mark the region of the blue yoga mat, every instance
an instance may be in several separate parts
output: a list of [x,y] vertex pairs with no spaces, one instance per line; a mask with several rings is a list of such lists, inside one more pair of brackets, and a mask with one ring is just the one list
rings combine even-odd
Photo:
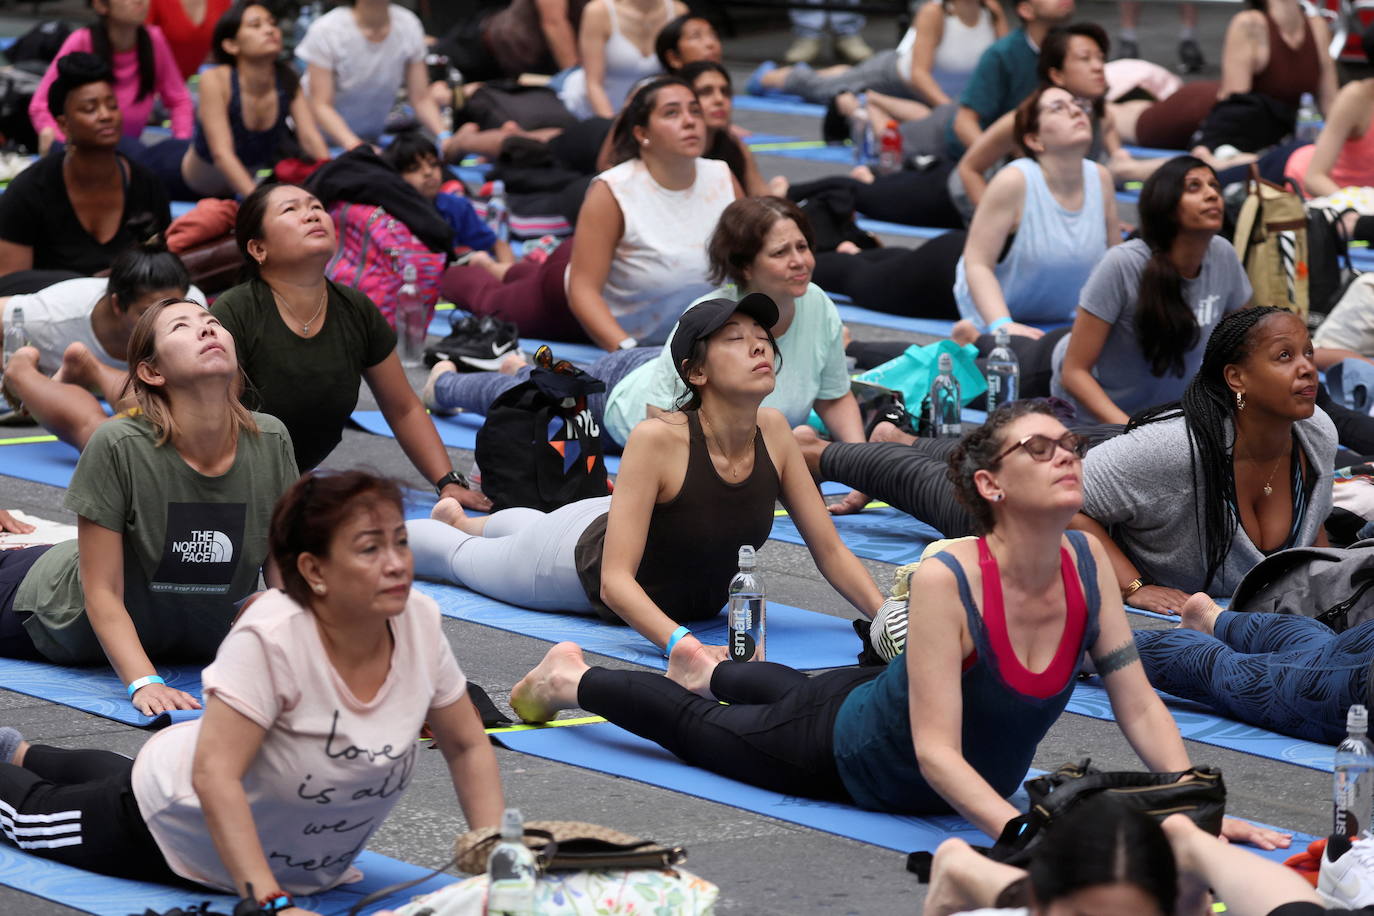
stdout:
[[[233,911],[237,899],[211,890],[185,889],[100,875],[29,855],[7,844],[0,844],[0,884],[98,916],[127,916],[149,910],[160,913],[178,907],[189,909],[208,899],[214,912],[227,913]],[[325,914],[343,914],[373,891],[428,875],[431,870],[365,851],[353,863],[365,873],[362,881],[318,895],[296,897],[297,906]],[[367,912],[401,907],[417,895],[431,893],[459,879],[442,874],[369,906]]]
[[[904,316],[875,311],[851,304],[843,304],[851,301],[846,296],[828,293],[837,305],[837,311],[843,321],[865,324],[939,337],[950,337],[955,322],[948,320]],[[1029,322],[1029,325],[1044,331],[1053,330],[1063,325],[1051,323]]]
[[802,146],[753,150],[755,154],[801,160],[828,163],[846,166],[851,166],[855,163],[852,146],[838,144],[832,145],[820,144],[813,146]]
[[[1278,734],[1268,730],[1224,718],[1204,705],[1160,692],[1185,739],[1326,772],[1333,772],[1334,747]],[[1066,709],[1076,714],[1107,721],[1115,721],[1106,690],[1097,678],[1077,684]]]
[[[444,615],[551,642],[576,641],[584,650],[662,670],[667,667],[659,649],[627,626],[610,624],[593,615],[577,615],[522,609],[455,585],[416,580],[415,588],[435,599]],[[860,645],[849,620],[770,602],[767,609],[767,658],[803,671],[853,665]],[[723,646],[726,641],[726,622],[723,614],[713,619],[692,624],[691,629],[704,642]]]
[[928,239],[943,235],[954,230],[943,228],[922,227],[876,220],[860,216],[856,221],[859,228],[869,232],[915,238]]
[[[932,851],[947,838],[958,837],[974,845],[990,846],[990,839],[958,815],[928,816],[894,815],[864,810],[850,805],[789,796],[755,787],[688,765],[658,745],[608,723],[505,733],[495,739],[513,750],[547,759],[633,780],[742,809],[806,827],[901,852]],[[1316,838],[1296,833],[1290,849],[1268,852],[1252,848],[1258,854],[1280,862]],[[1028,804],[1024,791],[1019,791],[1009,800],[1023,811]],[[1027,779],[1040,774],[1032,770]]]
[[1140,159],[1172,158],[1190,154],[1186,151],[1148,147],[1123,144],[1123,149],[1133,157]]
[[[857,514],[833,517],[835,526],[846,546],[857,556],[897,565],[915,562],[927,544],[941,536],[935,529],[894,508],[868,508]],[[774,521],[770,538],[792,544],[804,544],[802,537],[793,520],[787,516],[778,516]]]
[[[431,415],[442,442],[449,447],[471,450],[475,449],[477,431],[485,420],[483,414],[461,413],[448,417]],[[369,433],[394,438],[394,434],[381,411],[356,410],[349,419]],[[604,459],[608,472],[614,474],[618,472],[620,461],[619,455],[606,455]]]
[[[7,689],[133,726],[154,729],[176,722],[197,718],[202,714],[199,710],[181,710],[152,717],[144,716],[129,702],[124,684],[112,668],[74,668],[42,662],[0,658],[0,683]],[[158,671],[168,685],[201,698],[200,666],[174,666],[160,665]]]
[[59,441],[9,445],[0,446],[0,474],[63,488],[68,486],[80,455],[74,447]]
[[757,111],[801,115],[815,117],[824,117],[825,106],[805,102],[800,97],[780,94],[765,97],[740,94],[733,98],[733,109],[745,111]]

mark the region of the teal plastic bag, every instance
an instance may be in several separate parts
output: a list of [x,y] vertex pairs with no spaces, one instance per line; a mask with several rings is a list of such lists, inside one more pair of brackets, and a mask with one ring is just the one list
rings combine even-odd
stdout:
[[[954,375],[959,384],[962,403],[966,406],[987,391],[986,379],[976,365],[977,348],[971,344],[960,345],[949,339],[944,339],[931,344],[911,346],[899,356],[853,377],[857,381],[866,382],[900,392],[909,411],[918,416],[934,379],[938,374],[938,361],[941,353],[950,353]],[[824,424],[813,409],[807,423],[823,434],[827,434]]]

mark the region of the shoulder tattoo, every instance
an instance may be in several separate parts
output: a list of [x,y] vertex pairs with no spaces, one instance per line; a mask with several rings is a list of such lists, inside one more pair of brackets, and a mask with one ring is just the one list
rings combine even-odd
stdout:
[[1139,654],[1133,638],[1114,649],[1099,657],[1094,657],[1093,660],[1099,676],[1104,677],[1118,670],[1139,662]]

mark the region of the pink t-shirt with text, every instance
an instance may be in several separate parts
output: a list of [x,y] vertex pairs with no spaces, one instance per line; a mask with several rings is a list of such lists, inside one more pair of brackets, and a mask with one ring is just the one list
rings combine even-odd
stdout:
[[[293,894],[309,894],[362,877],[351,865],[411,780],[419,745],[417,739],[429,709],[452,705],[466,694],[466,680],[441,629],[439,610],[433,600],[413,590],[404,611],[390,621],[394,642],[390,670],[378,694],[365,704],[357,700],[329,662],[313,615],[280,591],[271,591],[253,604],[232,629],[202,677],[206,698],[216,697],[268,731],[243,781],[262,847],[281,889]],[[174,725],[152,736],[135,759],[132,782],[140,810],[170,867],[179,875],[205,885],[232,891],[234,882],[216,852],[192,783],[192,762],[202,720]]]

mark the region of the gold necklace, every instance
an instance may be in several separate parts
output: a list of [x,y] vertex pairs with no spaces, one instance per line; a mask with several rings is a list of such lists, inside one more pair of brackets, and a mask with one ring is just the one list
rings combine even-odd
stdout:
[[728,472],[732,479],[738,477],[742,472],[736,468],[736,462],[726,451],[722,445],[718,436],[715,435],[708,417],[703,411],[697,410],[703,422],[706,435],[714,442],[719,453],[727,462]]
[[[1283,460],[1284,456],[1281,452],[1264,484],[1262,492],[1265,497],[1269,496],[1273,493],[1272,482],[1273,478]],[[1256,463],[1252,454],[1251,462]]]
[[[302,334],[308,335],[310,326],[321,314],[326,304],[328,287],[326,283],[322,291],[321,299],[316,311],[301,327]],[[287,301],[275,289],[269,286],[275,299],[293,320],[299,320]]]

